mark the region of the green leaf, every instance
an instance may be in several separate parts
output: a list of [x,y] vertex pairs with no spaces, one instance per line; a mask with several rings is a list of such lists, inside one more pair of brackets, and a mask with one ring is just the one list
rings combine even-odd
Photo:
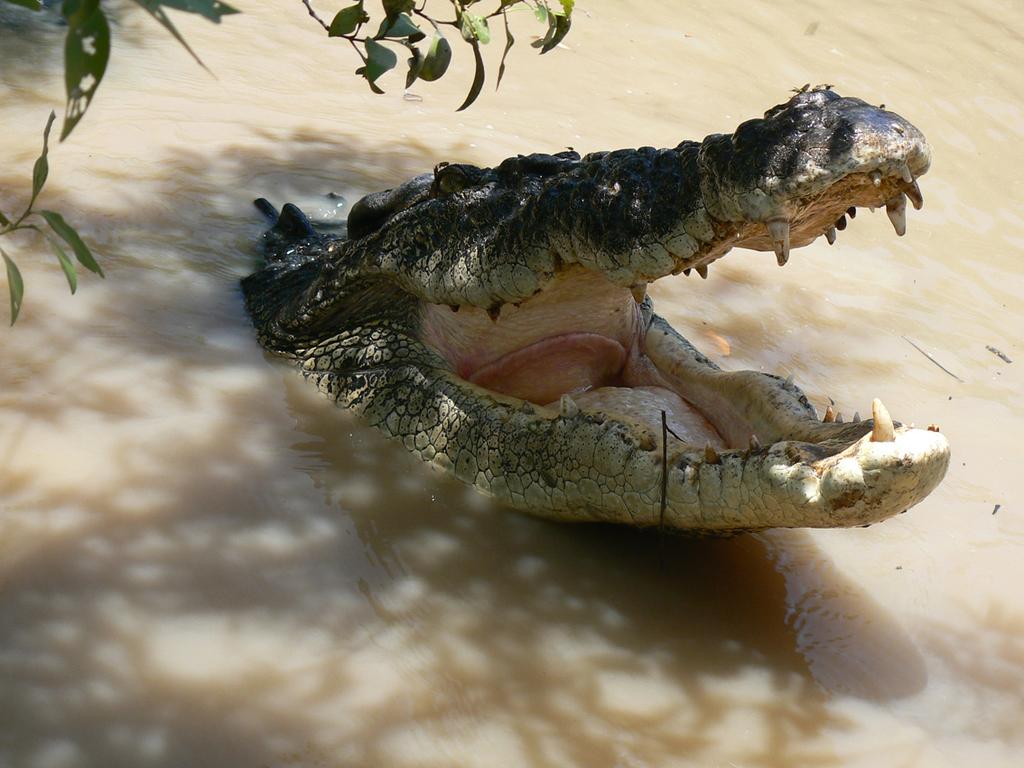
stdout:
[[46,125],[44,129],[42,152],[35,162],[33,169],[33,181],[31,198],[25,213],[29,212],[43,187],[48,177],[48,140],[51,129],[56,117],[55,112],[51,111]]
[[70,288],[70,293],[75,294],[77,287],[77,273],[74,264],[70,259],[58,241],[48,236],[47,239],[57,256]]
[[535,17],[542,23],[546,23],[548,20],[548,9],[546,5],[538,5],[534,11]]
[[408,69],[405,87],[407,89],[411,87],[418,77],[424,62],[424,57],[420,50],[415,45],[410,45],[409,48],[411,55],[407,60]]
[[60,213],[44,210],[39,212],[53,231],[69,244],[72,248],[78,261],[89,270],[104,278],[104,273],[79,235],[63,218]]
[[506,64],[506,58],[515,41],[510,29],[506,11],[502,10],[502,14],[504,23],[505,37],[505,44],[500,63],[497,77],[496,90],[500,87],[500,83],[504,75]]
[[24,290],[24,285],[22,277],[17,266],[7,255],[1,248],[0,253],[6,264],[7,277],[10,299],[10,312],[11,320],[10,324],[13,326],[16,320],[21,307]]
[[562,12],[555,11],[554,13],[568,17],[570,17],[574,8],[575,0],[559,0],[562,7]]
[[426,36],[407,14],[401,12],[387,28],[381,37],[392,38],[398,38],[415,37],[419,40]]
[[367,66],[364,65],[355,70],[355,74],[359,75],[367,79],[367,82],[369,87],[373,93],[380,95],[386,92],[367,77]]
[[444,75],[450,63],[452,53],[450,44],[439,32],[433,38],[419,73],[419,79],[430,82],[435,81]]
[[366,64],[356,72],[362,74],[370,84],[372,88],[380,76],[397,65],[397,55],[390,49],[373,40],[366,40],[365,45],[367,56]]
[[414,0],[382,0],[382,4],[388,21],[395,19],[398,14],[411,12],[415,6]]
[[461,111],[467,108],[476,100],[483,86],[485,78],[484,63],[480,51],[479,44],[475,39],[470,43],[473,49],[475,60],[475,72],[473,82],[464,102],[456,111]]
[[19,6],[27,8],[34,11],[38,11],[42,8],[40,0],[6,0],[9,2]]
[[486,45],[491,40],[490,33],[487,21],[484,17],[468,12],[463,12],[461,19],[461,32],[464,39],[468,42],[472,42],[476,40]]
[[110,32],[108,23],[99,5],[99,0],[65,0],[62,11],[68,22],[68,30],[65,45],[65,80],[67,96],[66,110],[60,140],[66,139],[85,113],[103,77],[109,57],[110,45]]
[[541,40],[534,41],[531,46],[536,48],[540,48],[540,53],[544,54],[556,47],[568,33],[571,26],[571,17],[552,12],[548,17],[549,28],[545,37]]
[[330,37],[338,37],[350,34],[361,24],[369,21],[369,16],[364,10],[361,1],[357,4],[344,8],[337,13],[331,23],[328,33]]

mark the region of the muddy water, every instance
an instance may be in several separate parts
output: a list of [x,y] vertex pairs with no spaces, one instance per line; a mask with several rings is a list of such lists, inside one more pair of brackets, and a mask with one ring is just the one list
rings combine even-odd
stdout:
[[[451,81],[372,97],[349,73],[356,65],[344,47],[322,40],[298,3],[238,2],[245,12],[217,27],[182,19],[179,26],[217,77],[209,77],[137,12],[118,13],[113,61],[96,103],[69,143],[54,148],[46,205],[65,211],[102,256],[107,280],[86,276],[72,299],[50,255],[30,241],[3,243],[20,258],[28,289],[19,326],[0,334],[0,765],[5,766],[868,766],[1019,765],[1024,753],[1024,493],[1021,489],[1024,256],[1022,10],[1019,4],[747,2],[582,2],[566,47],[540,60],[525,48],[514,54],[500,94],[488,89],[470,112],[452,113],[469,81],[465,51]],[[651,287],[659,310],[724,365],[791,373],[820,408],[832,398],[848,416],[879,395],[899,420],[940,424],[954,447],[954,464],[939,491],[906,515],[867,530],[771,533],[722,541],[683,541],[608,529],[547,525],[503,510],[415,461],[344,412],[334,411],[256,346],[242,311],[236,280],[253,268],[254,195],[311,202],[329,216],[328,190],[351,197],[392,184],[443,159],[491,163],[518,152],[676,144],[754,117],[805,82],[825,82],[906,115],[930,136],[936,160],[922,186],[927,202],[898,240],[883,215],[862,213],[831,249],[821,240],[778,269],[772,255],[736,252],[714,267],[708,280],[677,278]],[[14,27],[10,14],[0,32],[1,208],[9,213],[23,199],[47,111],[61,104],[60,31],[39,23]],[[908,342],[928,351],[959,378],[944,373]],[[532,22],[523,18],[516,36],[528,41]]]

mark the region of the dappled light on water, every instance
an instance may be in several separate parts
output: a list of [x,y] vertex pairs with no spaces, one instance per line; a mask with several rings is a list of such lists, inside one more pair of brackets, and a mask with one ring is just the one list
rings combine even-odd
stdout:
[[[543,58],[513,50],[502,89],[455,115],[470,75],[412,89],[422,100],[403,100],[397,79],[377,98],[355,80],[350,52],[319,37],[298,3],[246,3],[219,27],[182,20],[180,28],[218,78],[211,79],[137,12],[117,14],[113,62],[95,102],[69,142],[53,148],[45,203],[73,219],[108,273],[105,282],[85,274],[72,298],[51,255],[29,238],[14,243],[27,287],[19,324],[0,340],[0,765],[60,768],[67,766],[742,766],[1013,765],[1024,749],[1024,602],[1016,585],[1024,540],[1024,497],[1015,479],[1021,462],[1024,209],[1019,181],[1006,175],[1021,164],[1020,53],[1003,24],[1024,19],[1008,5],[998,23],[965,5],[863,3],[839,12],[799,3],[581,3],[566,45]],[[898,420],[940,424],[955,453],[946,483],[910,513],[864,531],[776,531],[724,540],[696,540],[596,526],[554,525],[509,512],[418,461],[349,414],[336,409],[256,344],[237,283],[254,268],[261,223],[250,199],[294,200],[320,218],[339,217],[338,194],[348,201],[449,160],[492,164],[513,153],[675,144],[753,118],[808,80],[887,105],[917,124],[934,144],[934,167],[920,182],[927,202],[898,240],[884,215],[861,212],[831,248],[817,241],[779,270],[772,255],[737,251],[713,266],[708,280],[677,277],[649,287],[659,312],[724,366],[792,374],[820,411],[832,400],[848,418],[880,396]],[[0,27],[0,114],[4,127],[0,209],[10,210],[26,188],[44,116],[63,100],[59,26]],[[942,371],[906,340],[923,348],[963,381]]]

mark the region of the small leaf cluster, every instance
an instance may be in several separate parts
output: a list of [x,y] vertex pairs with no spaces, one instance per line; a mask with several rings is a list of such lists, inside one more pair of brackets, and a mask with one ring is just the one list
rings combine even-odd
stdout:
[[[86,113],[104,76],[110,55],[110,27],[99,0],[62,0],[61,13],[67,25],[65,44],[65,70],[66,104],[60,139],[66,139]],[[48,177],[48,140],[56,115],[52,111],[45,128],[42,154],[34,164],[31,199],[22,214],[12,219],[0,210],[0,237],[21,230],[33,230],[46,238],[56,255],[73,294],[77,288],[76,266],[66,253],[65,246],[69,246],[79,264],[102,277],[103,272],[83,240],[59,212],[32,208]],[[166,8],[198,14],[217,24],[222,17],[239,11],[218,0],[133,0],[165,28],[201,65],[205,67],[167,16]],[[5,264],[10,303],[11,325],[16,321],[24,296],[24,281],[15,261],[0,247],[0,254]],[[6,2],[36,11],[42,10],[42,0],[6,0]],[[49,228],[44,230],[39,223],[39,219]]]
[[485,69],[480,47],[491,42],[490,20],[501,16],[506,37],[498,73],[497,86],[504,75],[506,58],[515,41],[510,28],[508,14],[518,7],[530,8],[537,20],[546,25],[545,35],[531,44],[543,54],[557,46],[570,30],[574,0],[561,0],[556,7],[543,0],[498,0],[497,7],[488,12],[479,11],[480,0],[450,0],[454,14],[453,19],[438,19],[428,14],[424,5],[418,7],[415,0],[382,0],[383,16],[375,21],[364,6],[364,0],[360,0],[339,10],[329,24],[320,18],[310,6],[309,0],[303,0],[311,16],[319,22],[329,36],[347,40],[363,62],[355,73],[364,78],[374,93],[383,93],[377,82],[382,75],[398,66],[398,56],[392,46],[403,46],[407,51],[405,87],[409,89],[416,80],[435,81],[446,73],[452,58],[452,47],[441,28],[451,27],[473,51],[475,66],[474,77],[468,93],[458,111],[466,109],[478,98],[485,81]]
[[[48,241],[58,260],[67,280],[71,293],[75,294],[78,279],[75,264],[68,255],[64,247],[69,246],[79,264],[103,278],[103,271],[78,233],[58,212],[50,210],[35,210],[34,205],[49,176],[48,147],[50,131],[57,116],[51,111],[44,131],[42,152],[35,162],[32,177],[32,191],[28,204],[20,215],[12,219],[0,210],[0,237],[19,230],[33,230]],[[20,272],[14,260],[0,246],[0,254],[5,264],[10,301],[10,325],[15,323],[23,301],[24,283]],[[45,224],[49,229],[44,229],[40,224]]]
[[[100,0],[62,0],[61,13],[67,24],[67,33],[65,41],[65,82],[67,99],[60,140],[65,140],[82,118],[91,103],[102,80],[109,60],[111,39],[110,26],[101,6]],[[144,9],[174,37],[201,66],[205,66],[181,35],[166,13],[166,8],[197,14],[215,23],[219,23],[222,16],[238,13],[236,9],[218,0],[133,0],[136,4]],[[41,0],[6,0],[6,2],[38,11],[42,9]]]

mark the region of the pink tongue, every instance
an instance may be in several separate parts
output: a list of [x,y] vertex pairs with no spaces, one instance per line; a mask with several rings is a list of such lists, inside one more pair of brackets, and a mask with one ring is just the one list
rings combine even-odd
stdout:
[[547,403],[557,399],[563,394],[604,386],[615,382],[626,361],[626,351],[620,343],[601,335],[589,333],[570,333],[548,338],[503,356],[470,374],[467,380],[488,389],[537,403]]

